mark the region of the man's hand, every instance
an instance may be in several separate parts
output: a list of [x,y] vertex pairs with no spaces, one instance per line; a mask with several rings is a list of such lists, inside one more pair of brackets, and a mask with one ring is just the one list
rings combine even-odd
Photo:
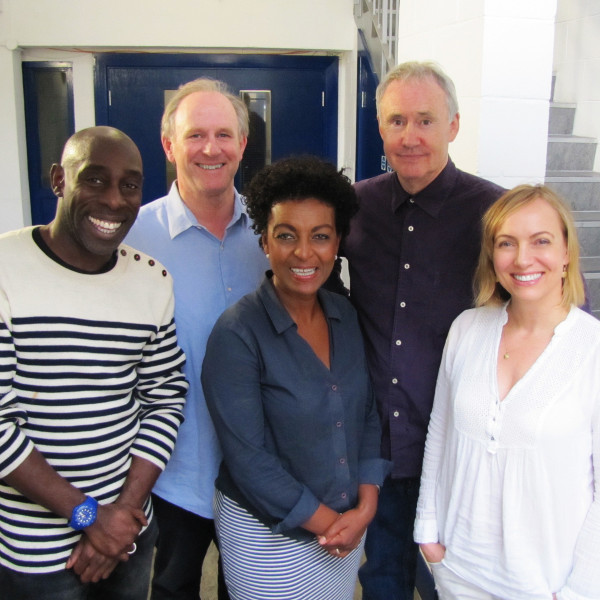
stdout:
[[126,504],[114,504],[98,505],[97,519],[93,524],[83,530],[85,536],[99,553],[115,560],[123,560],[123,558],[132,547],[133,543],[137,538],[143,526],[147,526],[148,522],[143,510]]
[[[97,582],[108,577],[119,562],[119,559],[115,559],[102,554],[96,550],[84,533],[66,563],[66,569],[72,568],[75,573],[80,577],[82,583]],[[129,558],[126,553],[124,560]]]

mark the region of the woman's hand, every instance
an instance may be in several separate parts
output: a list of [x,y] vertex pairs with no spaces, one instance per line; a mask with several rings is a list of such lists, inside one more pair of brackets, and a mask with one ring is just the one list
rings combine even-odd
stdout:
[[359,545],[367,527],[373,518],[377,509],[378,493],[377,486],[369,484],[360,484],[359,489],[359,501],[357,507],[341,514],[319,538],[319,542],[331,555],[343,558]]
[[446,548],[442,544],[438,542],[439,543],[428,543],[420,544],[420,548],[424,556],[428,563],[438,563],[442,561],[445,555]]
[[332,556],[336,556],[342,558],[346,556],[359,545],[363,535],[370,521],[365,519],[357,509],[351,509],[340,516],[325,532],[322,536],[319,536],[319,542]]

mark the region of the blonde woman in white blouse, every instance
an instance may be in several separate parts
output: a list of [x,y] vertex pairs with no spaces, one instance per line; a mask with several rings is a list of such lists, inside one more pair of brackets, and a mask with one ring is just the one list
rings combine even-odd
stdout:
[[545,186],[520,186],[504,194],[484,215],[483,245],[475,280],[478,307],[461,313],[450,330],[442,360],[427,440],[414,537],[432,568],[440,598],[467,600],[588,600],[600,598],[600,322],[578,308],[585,300],[579,265],[579,251],[572,216],[554,193]]

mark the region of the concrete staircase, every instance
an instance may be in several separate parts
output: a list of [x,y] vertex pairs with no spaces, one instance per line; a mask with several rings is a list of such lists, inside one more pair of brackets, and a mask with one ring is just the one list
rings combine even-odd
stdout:
[[576,104],[564,104],[551,102],[550,110],[546,173],[545,183],[559,193],[572,209],[578,230],[578,235],[581,248],[581,265],[586,281],[591,307],[595,316],[600,318],[600,173],[592,171],[596,152],[597,139],[576,136],[572,134],[576,108]]
[[357,28],[363,32],[364,42],[371,58],[378,81],[381,81],[388,71],[397,65],[397,24],[399,4],[400,0],[354,0],[354,15]]

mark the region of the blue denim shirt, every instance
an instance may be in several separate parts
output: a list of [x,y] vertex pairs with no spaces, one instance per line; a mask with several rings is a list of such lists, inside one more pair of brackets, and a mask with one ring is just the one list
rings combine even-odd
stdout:
[[298,527],[312,516],[321,502],[340,513],[357,505],[359,483],[381,485],[388,471],[388,462],[380,458],[380,426],[368,373],[362,340],[355,311],[346,298],[323,290],[319,290],[319,299],[328,322],[330,335],[330,370],[323,364],[306,341],[298,335],[296,325],[276,296],[268,275],[256,292],[248,295],[221,315],[209,339],[201,375],[206,399],[224,455],[216,486],[278,532],[297,537],[304,537]]

